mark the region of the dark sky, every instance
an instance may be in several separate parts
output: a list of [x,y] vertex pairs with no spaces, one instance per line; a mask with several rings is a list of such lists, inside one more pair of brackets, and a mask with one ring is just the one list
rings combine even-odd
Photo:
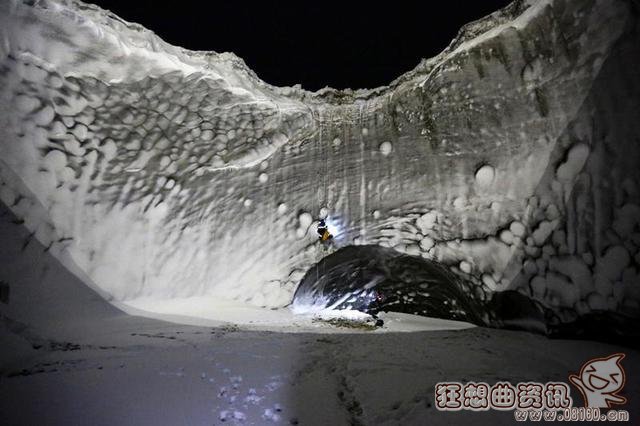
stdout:
[[458,0],[422,1],[414,5],[397,1],[385,1],[383,5],[376,1],[335,3],[324,1],[298,1],[297,5],[273,1],[214,0],[161,2],[157,0],[96,0],[88,1],[110,10],[126,20],[139,23],[152,30],[167,42],[193,50],[231,51],[239,56],[266,82],[279,86],[300,83],[305,89],[314,90],[327,86],[338,88],[371,88],[387,84],[400,75],[416,66],[420,59],[433,56],[446,47],[462,25],[486,15],[510,3],[506,0]]

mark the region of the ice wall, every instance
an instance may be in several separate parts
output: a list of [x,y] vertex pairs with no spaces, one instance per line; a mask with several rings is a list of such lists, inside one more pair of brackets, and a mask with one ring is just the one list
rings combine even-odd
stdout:
[[339,230],[336,245],[377,244],[439,261],[475,286],[475,297],[485,299],[493,292],[514,288],[558,310],[564,319],[597,309],[638,314],[640,261],[639,126],[633,116],[639,109],[639,73],[628,64],[638,63],[638,7],[632,2],[566,0],[520,1],[464,28],[448,48],[388,85],[375,90],[307,92],[299,88],[275,88],[261,81],[240,59],[229,53],[191,52],[165,43],[149,31],[91,5],[75,1],[4,1],[0,2],[0,197],[55,256],[65,254],[101,289],[116,300],[213,295],[271,307],[287,305],[304,271],[327,254],[316,242],[314,218],[326,215]]

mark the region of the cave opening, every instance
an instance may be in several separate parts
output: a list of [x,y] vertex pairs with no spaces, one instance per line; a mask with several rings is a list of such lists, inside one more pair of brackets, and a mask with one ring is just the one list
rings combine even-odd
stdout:
[[94,0],[90,2],[110,10],[125,20],[142,24],[170,43],[187,49],[236,53],[263,81],[276,86],[292,86],[299,83],[305,89],[314,91],[328,86],[337,89],[373,88],[386,85],[414,67],[423,59],[435,56],[447,46],[463,25],[481,18],[509,4],[509,0],[493,0],[478,2],[458,0],[435,4],[425,2],[408,5],[392,4],[367,5],[357,2],[328,2],[317,3],[259,2],[253,3],[226,1],[207,3],[192,1],[181,2],[178,8],[175,4],[148,0],[134,1]]
[[303,312],[310,310],[353,310],[368,313],[386,312],[390,311],[441,319],[469,322],[478,325],[485,325],[486,321],[482,314],[483,309],[476,299],[476,292],[472,284],[457,277],[435,261],[400,253],[392,249],[374,245],[349,245],[329,254],[307,271],[296,290],[292,304],[294,311]]

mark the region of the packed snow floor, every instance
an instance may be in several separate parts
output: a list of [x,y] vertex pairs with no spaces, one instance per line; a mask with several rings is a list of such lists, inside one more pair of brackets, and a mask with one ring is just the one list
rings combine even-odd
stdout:
[[[232,326],[211,328],[180,325],[122,315],[107,321],[84,324],[85,330],[58,330],[59,334],[68,334],[70,339],[29,341],[21,337],[2,334],[3,361],[0,383],[0,414],[4,425],[144,425],[281,424],[324,425],[513,424],[513,412],[442,412],[434,409],[434,385],[442,381],[512,381],[564,381],[588,359],[621,351],[627,354],[623,364],[628,378],[624,393],[631,403],[625,407],[630,413],[632,421],[640,416],[639,402],[640,352],[600,343],[581,341],[553,341],[529,333],[480,328],[407,333],[332,334],[243,331]],[[576,401],[580,404],[580,395],[572,394]]]

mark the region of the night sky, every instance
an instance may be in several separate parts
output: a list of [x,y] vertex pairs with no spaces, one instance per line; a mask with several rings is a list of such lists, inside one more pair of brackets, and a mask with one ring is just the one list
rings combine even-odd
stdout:
[[193,50],[231,51],[239,56],[266,82],[279,86],[300,83],[305,89],[314,90],[327,86],[338,88],[371,88],[386,84],[416,66],[421,59],[436,55],[447,46],[462,25],[482,17],[510,3],[506,0],[447,0],[436,2],[424,1],[414,5],[387,0],[384,5],[374,2],[352,2],[343,4],[320,1],[299,2],[295,5],[272,1],[228,1],[216,0],[159,2],[155,0],[96,0],[91,2],[110,10],[125,20],[139,23],[152,30],[167,42]]

